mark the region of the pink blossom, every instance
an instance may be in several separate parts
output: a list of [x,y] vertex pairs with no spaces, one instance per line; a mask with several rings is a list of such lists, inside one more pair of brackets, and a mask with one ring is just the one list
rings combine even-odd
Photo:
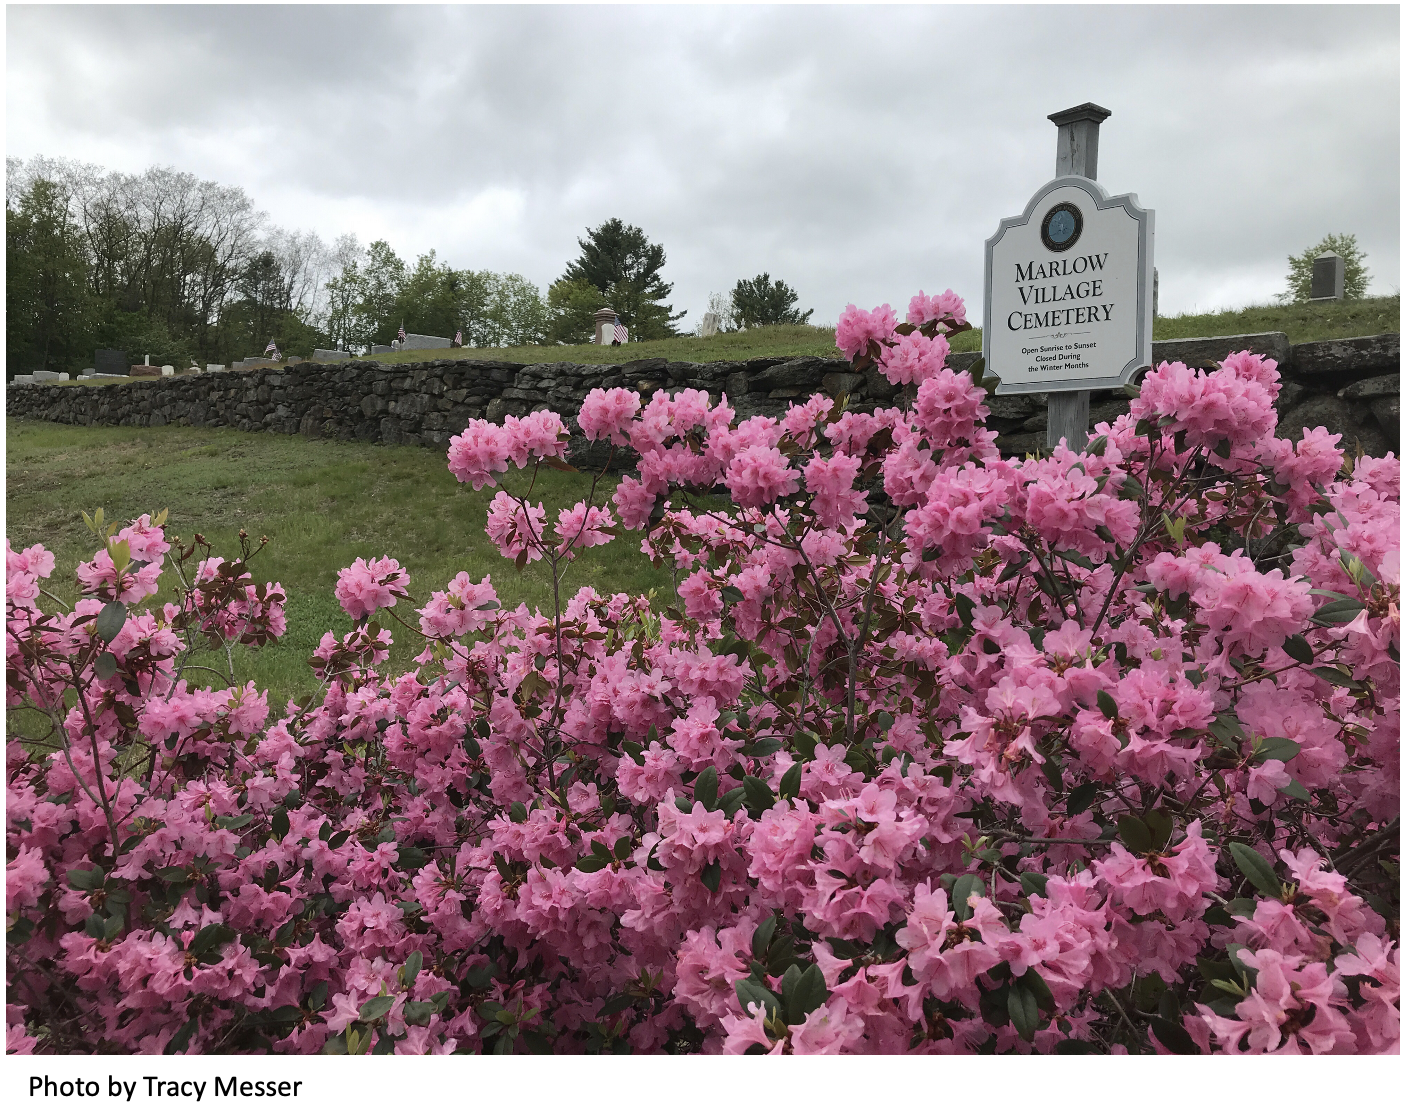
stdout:
[[410,576],[396,560],[384,555],[381,560],[369,562],[358,557],[350,567],[339,570],[336,594],[339,602],[345,612],[355,620],[367,617],[379,609],[391,607],[397,598],[405,598]]

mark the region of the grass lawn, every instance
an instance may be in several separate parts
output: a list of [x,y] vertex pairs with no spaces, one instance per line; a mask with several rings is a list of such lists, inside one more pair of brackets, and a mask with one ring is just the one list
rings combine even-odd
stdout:
[[[704,338],[685,336],[613,347],[605,354],[600,346],[530,346],[499,349],[420,350],[369,355],[357,359],[393,364],[451,358],[496,359],[518,363],[569,362],[584,364],[614,364],[650,358],[700,363],[768,356],[814,356],[838,358],[833,328],[806,326],[772,326]],[[1267,305],[1203,314],[1156,318],[1154,325],[1154,340],[1283,331],[1292,343],[1400,332],[1400,295],[1326,304]],[[955,336],[952,347],[955,352],[971,352],[981,349],[981,329],[972,329]],[[133,378],[83,384],[124,383]]]
[[[551,596],[550,573],[541,562],[519,571],[499,554],[484,532],[487,505],[495,491],[460,485],[449,472],[442,450],[317,441],[226,429],[82,427],[9,419],[7,423],[6,535],[16,550],[40,542],[56,555],[56,570],[45,586],[70,604],[78,595],[73,573],[76,562],[90,560],[97,544],[79,514],[102,506],[110,523],[169,508],[167,531],[189,542],[199,530],[225,558],[238,554],[237,533],[242,526],[254,540],[266,534],[271,542],[251,566],[256,580],[280,582],[288,594],[286,636],[275,646],[236,655],[236,671],[270,689],[275,709],[313,689],[307,660],[328,628],[342,634],[352,625],[333,595],[338,570],[356,559],[391,555],[408,568],[416,606],[462,570],[478,580],[487,574],[507,607],[522,602],[548,610]],[[641,532],[623,532],[614,543],[584,552],[567,570],[567,591],[589,584],[604,592],[673,594],[669,573],[655,568],[638,552]],[[541,498],[549,514],[586,496],[589,477],[541,471],[533,499]],[[418,648],[412,635],[395,627],[391,666],[405,671]],[[508,476],[506,488],[523,493],[529,476]],[[177,579],[168,569],[161,582],[163,597],[170,595]],[[403,602],[396,612],[414,624],[413,608]],[[597,494],[612,494],[616,481],[606,477]]]
[[1369,336],[1400,331],[1400,295],[1332,303],[1255,306],[1231,311],[1157,318],[1154,323],[1154,340],[1196,337],[1210,337],[1278,331],[1286,333],[1291,343]]
[[[611,347],[610,356],[603,359],[598,346],[542,346],[494,349],[408,351],[373,355],[363,359],[391,363],[431,360],[451,355],[502,359],[515,362],[571,361],[584,364],[611,363],[658,357],[676,361],[706,362],[778,355],[840,357],[835,345],[833,328],[802,326],[775,326],[706,338],[682,337]],[[1292,343],[1400,332],[1400,297],[1392,296],[1328,304],[1270,305],[1206,314],[1156,318],[1154,325],[1154,340],[1283,331]],[[981,329],[972,329],[955,336],[952,349],[957,353],[981,349]],[[979,313],[980,307],[970,307],[971,313]]]

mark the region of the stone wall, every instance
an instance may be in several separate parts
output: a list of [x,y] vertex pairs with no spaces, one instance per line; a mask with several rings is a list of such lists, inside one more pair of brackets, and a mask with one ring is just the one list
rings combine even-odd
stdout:
[[[699,364],[646,359],[613,365],[554,363],[526,365],[490,360],[445,359],[393,365],[366,361],[299,364],[296,368],[199,373],[147,382],[100,385],[8,385],[6,415],[81,425],[158,426],[168,425],[221,426],[322,438],[442,447],[473,418],[500,419],[548,406],[572,423],[585,394],[595,387],[629,386],[647,397],[656,389],[699,388],[715,396],[726,393],[741,419],[754,414],[781,415],[790,403],[820,390],[832,396],[848,391],[853,408],[869,409],[894,403],[899,391],[878,374],[855,375],[844,361],[810,357],[760,357],[747,360]],[[1199,368],[1245,348],[1277,359],[1284,381],[1279,404],[1279,436],[1297,438],[1305,427],[1323,426],[1345,436],[1343,445],[1377,455],[1399,450],[1399,334],[1292,345],[1283,333],[1154,342],[1154,361],[1181,361]],[[990,424],[1004,453],[1019,455],[1043,444],[1045,396],[989,396]],[[1130,401],[1123,392],[1093,393],[1090,425],[1127,412]],[[953,354],[948,364],[966,370],[978,354]],[[576,438],[568,454],[579,461],[588,454],[586,440]]]

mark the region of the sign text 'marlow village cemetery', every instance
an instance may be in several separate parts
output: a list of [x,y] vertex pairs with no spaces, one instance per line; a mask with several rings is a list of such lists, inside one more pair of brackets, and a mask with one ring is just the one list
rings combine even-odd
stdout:
[[[1020,216],[1003,219],[986,245],[983,350],[987,374],[999,378],[996,394],[1051,393],[1050,445],[1062,434],[1078,449],[1086,435],[1088,390],[1120,387],[1152,362],[1154,213],[1141,207],[1133,194],[1110,196],[1096,181],[1098,126],[1110,114],[1096,105],[1085,105],[1051,116],[1059,128],[1055,179],[1038,189]],[[1068,414],[1067,429],[1056,432],[1054,416]]]
[[1006,219],[987,245],[987,371],[1001,378],[998,393],[1085,390],[1123,385],[1136,370],[1150,364],[1152,328],[1151,285],[1152,215],[1139,207],[1133,195],[1110,198],[1097,183],[1077,176],[1058,177],[1037,192],[1022,217]]

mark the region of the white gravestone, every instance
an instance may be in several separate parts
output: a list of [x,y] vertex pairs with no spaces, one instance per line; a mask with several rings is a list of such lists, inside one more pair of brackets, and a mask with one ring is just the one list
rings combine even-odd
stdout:
[[169,365],[163,365],[161,368],[161,374],[163,377],[175,375],[175,370],[173,366]]
[[406,350],[415,350],[445,348],[451,348],[451,339],[442,337],[408,333],[400,348]]
[[716,335],[719,327],[719,314],[712,312],[708,312],[703,315],[701,324],[698,333],[702,337],[707,337]]
[[982,341],[987,374],[1000,378],[997,395],[1114,388],[1126,384],[1136,371],[1151,365],[1153,269],[1153,213],[1140,207],[1134,194],[1111,197],[1095,181],[1078,176],[1062,176],[1038,190],[1021,216],[1002,220],[996,234],[986,242],[986,311]]

